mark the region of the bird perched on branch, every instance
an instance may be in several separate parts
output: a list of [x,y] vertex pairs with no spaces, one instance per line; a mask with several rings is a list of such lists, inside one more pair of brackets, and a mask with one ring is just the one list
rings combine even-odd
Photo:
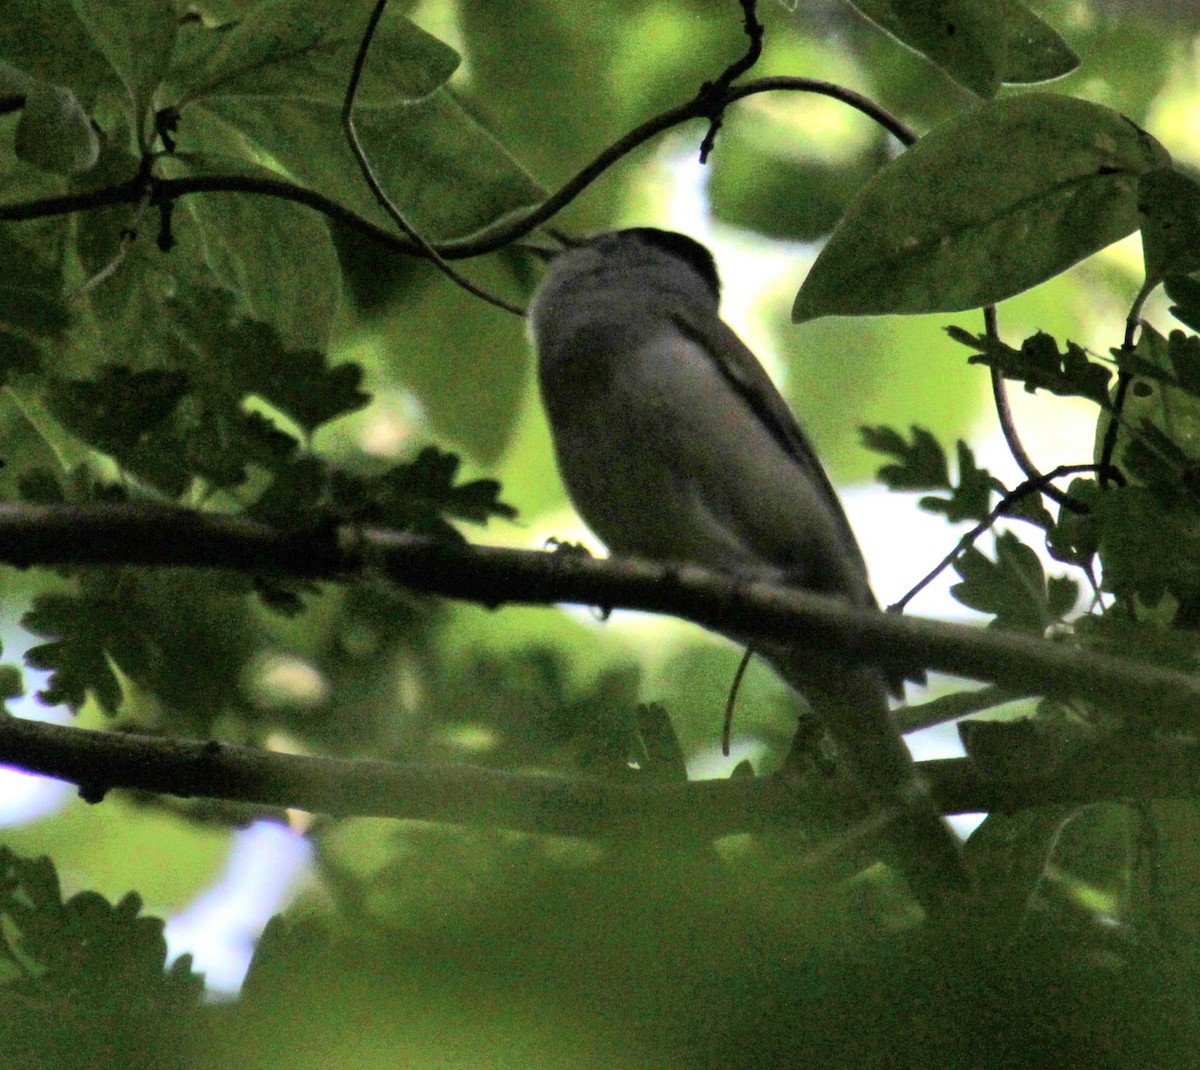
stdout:
[[[720,283],[709,249],[682,234],[650,228],[634,228],[595,236],[555,255],[528,311],[540,383],[563,481],[578,512],[611,552],[671,563],[690,563],[842,598],[852,606],[876,608],[862,555],[831,484],[799,426],[754,355],[719,317]],[[923,906],[937,908],[967,883],[957,839],[938,813],[888,712],[888,681],[875,666],[850,664],[797,644],[769,642],[755,648],[807,699],[886,822],[890,861],[902,871]]]

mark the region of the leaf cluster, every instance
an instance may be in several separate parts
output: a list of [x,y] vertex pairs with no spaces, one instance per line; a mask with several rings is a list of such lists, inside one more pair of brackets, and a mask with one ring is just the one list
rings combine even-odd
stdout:
[[[518,332],[420,264],[397,262],[391,220],[364,181],[340,127],[345,88],[374,5],[364,0],[34,1],[0,17],[0,220],[0,497],[9,505],[168,504],[243,516],[298,531],[378,527],[460,541],[463,526],[516,516],[508,500],[545,504],[553,482],[520,441],[504,484],[464,473],[462,454],[492,462],[525,432],[526,367]],[[1002,628],[1191,672],[1198,661],[1200,372],[1200,187],[1141,123],[1171,49],[1165,35],[1077,27],[1071,43],[1017,0],[855,0],[870,25],[811,10],[763,12],[772,74],[860,63],[878,98],[928,129],[898,154],[881,127],[808,157],[792,149],[819,126],[806,111],[726,109],[709,183],[714,216],[783,238],[828,239],[794,303],[794,320],[971,311],[1028,291],[1139,229],[1146,271],[1125,342],[1104,358],[1044,330],[1013,346],[996,331],[948,330],[994,376],[1096,406],[1096,445],[1064,495],[1036,472],[1016,487],[994,477],[962,440],[949,452],[929,428],[867,427],[863,442],[887,459],[879,478],[949,523],[975,525],[952,555],[955,597]],[[561,1053],[588,1031],[546,1024],[560,1013],[606,1037],[619,1020],[664,1050],[618,1053],[634,1063],[845,1065],[895,1053],[922,1000],[939,1015],[913,1065],[1002,1065],[1002,1053],[953,1031],[962,996],[1030,1063],[1040,1035],[1009,1012],[1036,1012],[1045,992],[1077,992],[1112,1050],[1153,1048],[1149,978],[1200,972],[1182,920],[1156,906],[1189,887],[1192,805],[1046,807],[1015,801],[1016,815],[992,815],[968,847],[988,889],[982,937],[932,950],[912,930],[904,892],[853,843],[837,847],[858,877],[836,887],[807,840],[773,829],[742,842],[642,851],[636,841],[588,846],[408,824],[373,833],[350,822],[318,822],[313,832],[327,925],[268,928],[227,1040],[244,1060],[243,1026],[267,1038],[280,1021],[353,1053],[391,1029],[409,1043],[428,1024],[439,1060],[466,1007],[513,1006],[523,991],[546,997],[508,1047]],[[27,666],[47,673],[39,698],[148,730],[428,763],[461,761],[646,782],[681,779],[720,721],[695,696],[713,691],[687,655],[669,661],[677,707],[644,703],[639,672],[606,662],[584,682],[596,636],[565,623],[506,634],[492,615],[445,610],[374,579],[336,588],[217,571],[156,572],[113,565],[4,578],[26,602]],[[452,46],[389,6],[364,64],[354,117],[375,177],[407,221],[449,254],[524,217],[545,195],[531,172],[555,182],[648,114],[693,97],[743,45],[727,6],[688,1],[653,13],[630,5],[482,0],[457,6]],[[161,923],[141,917],[138,897],[63,896],[52,866],[0,849],[0,1034],[16,1058],[34,1023],[63,1022],[31,1064],[53,1063],[73,1037],[128,1037],[123,1066],[179,1063],[201,984],[185,959],[165,971]],[[1053,778],[1093,745],[1168,741],[1194,729],[1098,696],[1041,702],[1021,726],[967,730],[971,756],[987,775]],[[1080,81],[1030,90],[1079,66],[1078,53],[1108,71],[1113,55],[1136,54],[1144,83],[1099,105]],[[754,772],[793,731],[793,714],[771,693],[738,720],[757,749],[736,774]],[[519,301],[533,284],[528,260],[512,248],[472,261],[467,273]],[[563,214],[567,226],[614,226],[633,164]],[[399,393],[407,400],[404,450],[368,451],[359,432]],[[1184,331],[1135,330],[1147,298],[1161,284]],[[1030,529],[1094,590],[1080,616],[1080,579],[1052,574],[1022,532]],[[973,981],[979,963],[1001,967],[1008,997]],[[999,531],[986,551],[974,541],[1002,518],[1030,526]],[[1157,830],[1173,851],[1165,865],[1145,845]],[[493,1049],[495,1021],[483,1021],[473,1047]],[[266,1040],[263,1065],[289,1061]],[[446,1004],[426,982],[434,959]]]

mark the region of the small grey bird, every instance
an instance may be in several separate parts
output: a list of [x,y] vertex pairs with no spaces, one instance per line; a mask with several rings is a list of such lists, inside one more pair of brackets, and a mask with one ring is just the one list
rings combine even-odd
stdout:
[[[542,392],[562,477],[576,510],[612,553],[672,563],[686,562],[839,597],[856,606],[876,608],[863,557],[834,491],[802,431],[757,359],[719,316],[720,283],[710,250],[684,235],[646,227],[597,235],[556,255],[534,296],[528,315]],[[810,703],[874,802],[888,816],[887,833],[899,866],[922,905],[937,909],[968,883],[957,839],[936,810],[889,715],[886,680],[875,667],[847,665],[800,647],[764,643],[756,647]]]

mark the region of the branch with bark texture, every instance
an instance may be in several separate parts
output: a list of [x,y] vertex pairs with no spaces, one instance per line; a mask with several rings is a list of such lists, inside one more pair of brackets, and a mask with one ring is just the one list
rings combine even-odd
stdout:
[[18,566],[74,564],[210,567],[302,578],[344,580],[371,574],[415,591],[497,607],[506,603],[547,605],[566,603],[669,614],[720,631],[794,643],[852,663],[874,663],[899,672],[930,669],[994,683],[1019,694],[1083,698],[1117,707],[1153,709],[1162,717],[1195,719],[1200,712],[1200,678],[1035,637],[859,609],[803,590],[753,582],[693,566],[673,567],[631,559],[598,559],[575,553],[520,550],[472,545],[382,529],[328,526],[284,528],[233,516],[143,505],[9,505],[0,505],[0,561]]
[[[588,838],[629,834],[675,842],[682,836],[709,839],[729,834],[823,825],[865,818],[861,794],[815,775],[803,784],[772,777],[695,781],[660,780],[633,775],[627,780],[604,780],[506,772],[464,765],[402,765],[383,761],[290,755],[217,742],[75,728],[8,717],[0,719],[0,762],[76,784],[85,799],[98,803],[110,789],[127,788],[189,798],[202,797],[330,814],[430,820]],[[1200,745],[1175,742],[1133,746],[1122,740],[1119,747],[1086,746],[1050,770],[1026,776],[987,777],[965,759],[930,761],[920,765],[938,807],[945,813],[1004,812],[1034,805],[1078,803],[1134,797],[1195,799],[1200,793]]]
[[[669,613],[709,627],[808,644],[833,656],[897,666],[928,667],[986,679],[1022,694],[1082,695],[1179,714],[1200,711],[1200,682],[1190,676],[1027,637],[860,610],[802,591],[750,583],[695,567],[671,568],[646,562],[475,546],[382,530],[347,527],[284,529],[237,517],[142,505],[0,505],[0,561],[19,566],[70,564],[212,567],[308,578],[348,580],[368,573],[419,591],[497,606],[506,602],[545,604],[568,602]],[[859,816],[860,800],[821,781],[803,787],[774,778],[693,782],[640,779],[606,781],[508,773],[467,766],[408,766],[373,760],[284,755],[220,743],[81,729],[0,718],[0,762],[72,782],[92,801],[116,787],[331,813],[428,819],[590,837],[636,828],[656,836],[687,834],[709,837]],[[986,777],[968,761],[925,762],[921,766],[939,807],[946,813],[1009,810],[1023,806],[1127,797],[1195,797],[1200,779],[1200,746],[1177,742],[1137,746],[1123,740],[1080,747],[1051,770],[1015,776]]]

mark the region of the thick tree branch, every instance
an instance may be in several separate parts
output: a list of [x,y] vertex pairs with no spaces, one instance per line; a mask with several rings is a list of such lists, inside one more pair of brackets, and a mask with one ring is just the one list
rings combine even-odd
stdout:
[[572,603],[671,614],[715,630],[754,638],[782,640],[855,663],[875,663],[901,671],[932,669],[998,684],[1017,693],[1077,697],[1120,708],[1146,710],[1193,723],[1200,710],[1200,678],[1032,637],[858,609],[805,591],[751,582],[692,566],[670,567],[629,559],[597,559],[577,554],[516,550],[458,544],[386,530],[330,527],[285,529],[237,517],[139,505],[48,506],[0,504],[0,561],[20,566],[66,564],[122,564],[209,567],[319,579],[343,579],[374,573],[416,591],[487,605]]
[[[215,742],[83,729],[0,717],[0,762],[77,784],[83,797],[95,803],[114,788],[128,788],[188,798],[199,797],[333,814],[430,820],[592,838],[631,833],[674,841],[683,836],[707,839],[735,833],[844,823],[865,817],[861,795],[820,777],[802,785],[774,777],[684,782],[633,777],[624,782],[505,772],[469,766],[412,766],[373,760],[288,755]],[[1129,745],[1123,740],[1118,748],[1098,746],[1079,751],[1047,773],[1033,777],[987,778],[967,760],[928,761],[920,766],[940,809],[945,813],[1005,812],[1035,805],[1082,803],[1117,798],[1196,798],[1200,793],[1200,745],[1190,744]]]

